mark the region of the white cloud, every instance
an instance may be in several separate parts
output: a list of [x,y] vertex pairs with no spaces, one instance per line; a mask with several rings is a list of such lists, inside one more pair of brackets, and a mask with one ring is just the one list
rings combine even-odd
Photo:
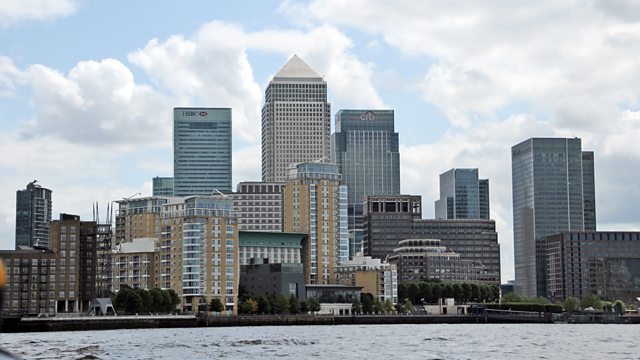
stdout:
[[48,20],[73,14],[78,8],[76,0],[4,0],[0,2],[0,27],[6,27],[21,22],[35,20],[39,21]]

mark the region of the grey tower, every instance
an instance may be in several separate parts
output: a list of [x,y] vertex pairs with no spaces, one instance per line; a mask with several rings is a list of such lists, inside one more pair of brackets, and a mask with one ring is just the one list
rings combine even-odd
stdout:
[[595,202],[593,152],[582,152],[580,138],[532,138],[512,147],[512,176],[515,272],[515,290],[519,295],[528,297],[547,296],[546,275],[546,246],[545,237],[562,231],[575,230],[595,229]]
[[26,189],[16,191],[16,249],[21,246],[30,247],[48,247],[49,241],[49,222],[51,221],[52,203],[52,191],[37,185],[35,180],[27,185]]
[[152,196],[173,196],[174,192],[174,181],[173,177],[159,177],[157,176],[152,179]]
[[330,105],[327,101],[327,85],[323,79],[295,54],[274,77],[267,87],[265,94],[265,103],[262,110],[262,182],[287,181],[287,169],[290,164],[306,162],[328,162],[330,154]]
[[363,197],[370,195],[391,195],[400,194],[399,142],[398,133],[394,131],[394,110],[340,110],[335,116],[335,132],[332,136],[332,161],[340,166],[343,182],[348,187],[349,255],[351,259],[357,252],[362,250],[363,228]]
[[435,202],[435,217],[438,219],[484,219],[488,220],[490,217],[489,194],[489,181],[486,179],[478,179],[478,168],[469,169],[455,168],[440,175],[440,199]]
[[231,108],[174,108],[174,196],[210,195],[216,191],[225,192],[232,192],[232,155]]

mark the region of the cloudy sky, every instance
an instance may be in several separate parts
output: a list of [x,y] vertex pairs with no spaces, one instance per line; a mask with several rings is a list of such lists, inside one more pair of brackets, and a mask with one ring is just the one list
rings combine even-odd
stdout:
[[535,1],[522,5],[509,1],[368,1],[360,0],[211,2],[207,1],[152,1],[1,0],[0,9],[0,203],[0,249],[14,247],[15,192],[34,179],[53,191],[54,214],[67,211],[91,220],[92,202],[99,201],[104,213],[107,202],[140,193],[151,195],[151,177],[172,175],[172,107],[185,106],[233,107],[234,182],[260,179],[260,112],[266,83],[293,54],[297,54],[326,79],[333,111],[348,108],[394,108],[397,130],[400,134],[402,193],[422,194],[426,218],[434,216],[433,203],[438,196],[438,174],[454,167],[479,167],[481,177],[490,178],[492,215],[497,223],[502,248],[503,280],[513,279],[510,146],[533,136],[582,137],[584,150],[595,150],[598,229],[639,229],[640,177],[640,94],[640,0]]

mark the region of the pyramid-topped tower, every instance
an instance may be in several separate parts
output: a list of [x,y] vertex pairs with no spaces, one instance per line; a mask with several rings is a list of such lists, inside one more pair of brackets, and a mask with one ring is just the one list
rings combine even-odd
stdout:
[[293,164],[316,161],[327,162],[330,156],[330,105],[327,101],[327,85],[323,78],[295,54],[276,74],[265,91],[265,103],[262,110],[262,181],[287,181],[287,168]]

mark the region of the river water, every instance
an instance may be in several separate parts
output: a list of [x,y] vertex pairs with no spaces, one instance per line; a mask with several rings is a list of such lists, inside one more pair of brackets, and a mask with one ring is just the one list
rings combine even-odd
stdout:
[[433,325],[374,325],[247,327],[169,329],[119,330],[39,333],[0,334],[0,343],[3,348],[22,358],[29,359],[229,359],[309,358],[339,360],[344,359],[563,359],[640,359],[640,325],[516,324],[437,324]]

